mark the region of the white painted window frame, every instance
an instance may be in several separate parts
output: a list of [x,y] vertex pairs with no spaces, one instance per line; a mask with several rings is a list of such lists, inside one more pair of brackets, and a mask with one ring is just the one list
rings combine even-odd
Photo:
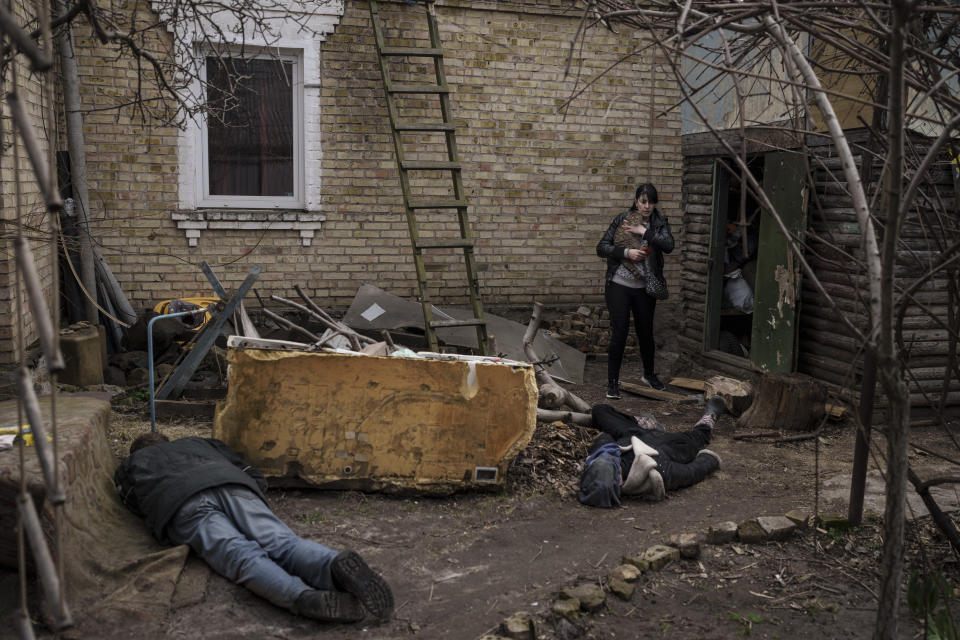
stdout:
[[[272,60],[292,63],[293,145],[293,180],[293,197],[275,196],[247,196],[213,195],[209,194],[209,153],[207,119],[203,114],[200,119],[200,143],[196,145],[195,169],[199,174],[196,182],[197,196],[197,207],[202,208],[245,209],[303,209],[305,204],[304,191],[304,83],[303,79],[304,53],[303,49],[253,48],[225,47],[217,53],[205,47],[198,47],[196,54],[203,62],[206,75],[206,57],[218,55],[227,58]],[[207,99],[204,86],[203,100]]]
[[[216,230],[290,230],[298,232],[303,246],[308,247],[326,219],[322,212],[321,185],[321,82],[320,50],[322,43],[335,29],[344,14],[344,0],[334,0],[311,8],[308,19],[310,30],[308,35],[295,21],[285,20],[280,13],[271,17],[271,24],[278,36],[265,43],[252,33],[239,33],[228,15],[213,13],[214,20],[223,17],[223,33],[234,40],[221,43],[225,46],[242,46],[246,51],[254,47],[267,51],[298,52],[301,60],[301,99],[297,104],[300,114],[302,149],[300,180],[300,203],[292,208],[273,207],[243,208],[239,206],[207,206],[208,199],[203,197],[205,161],[198,153],[204,148],[203,133],[205,129],[197,116],[191,119],[178,135],[178,159],[179,169],[177,210],[171,213],[177,228],[184,232],[190,248],[198,246],[201,234]],[[197,55],[201,44],[206,41],[196,25],[186,21],[170,26],[171,30],[180,33],[181,41],[194,42],[193,55]],[[203,94],[200,81],[194,81],[183,94],[188,102]],[[151,6],[160,16],[169,16],[169,8],[164,0],[151,0]]]

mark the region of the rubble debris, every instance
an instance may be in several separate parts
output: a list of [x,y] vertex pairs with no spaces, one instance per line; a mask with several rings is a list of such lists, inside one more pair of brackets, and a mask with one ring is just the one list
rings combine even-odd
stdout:
[[524,351],[528,361],[533,364],[539,388],[539,406],[551,410],[555,410],[567,406],[576,411],[582,413],[590,412],[591,408],[589,404],[571,392],[558,385],[547,371],[545,363],[541,361],[535,350],[534,342],[541,323],[543,307],[541,303],[535,302],[529,323],[522,341]]
[[589,447],[596,435],[594,431],[581,426],[555,423],[539,423],[529,444],[515,458],[509,470],[507,480],[511,491],[531,491],[544,492],[549,490],[563,497],[571,497],[576,495],[583,462],[589,454]]
[[[423,315],[420,303],[394,296],[372,285],[362,285],[341,322],[360,332],[378,332],[383,330],[415,332],[423,335]],[[544,362],[547,372],[556,380],[578,384],[583,382],[585,354],[540,330],[537,335],[533,346]],[[522,342],[526,327],[516,322],[485,312],[488,335],[496,335],[497,354],[505,358],[522,361],[526,359]],[[476,330],[472,327],[437,328],[436,333],[439,340],[446,345],[477,350]],[[472,309],[456,307],[439,308],[435,305],[432,312],[437,319],[465,320],[474,318]]]

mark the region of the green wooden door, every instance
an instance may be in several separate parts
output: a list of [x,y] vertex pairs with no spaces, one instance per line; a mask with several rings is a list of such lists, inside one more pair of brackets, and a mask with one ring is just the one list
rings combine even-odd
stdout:
[[[764,210],[761,218],[753,319],[750,358],[753,364],[762,370],[776,372],[790,372],[794,370],[796,359],[795,349],[801,273],[799,265],[779,227],[768,211]],[[807,192],[803,157],[798,153],[779,152],[765,155],[763,186],[774,208],[789,231],[802,240],[806,224]]]

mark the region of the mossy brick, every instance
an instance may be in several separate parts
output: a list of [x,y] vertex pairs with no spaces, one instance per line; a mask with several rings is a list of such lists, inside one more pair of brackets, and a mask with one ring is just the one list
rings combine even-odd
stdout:
[[737,530],[737,536],[740,541],[747,543],[753,543],[762,542],[767,539],[767,535],[765,531],[757,521],[756,519],[752,519],[739,523]]
[[615,578],[609,580],[608,585],[609,591],[622,600],[629,601],[633,596],[635,589],[634,584]]
[[581,615],[581,604],[578,598],[563,597],[554,601],[551,606],[551,610],[554,616],[573,621]]
[[643,572],[634,565],[624,563],[613,568],[608,575],[608,577],[611,581],[615,579],[630,583],[634,582],[639,578],[642,573]]
[[700,543],[702,537],[692,533],[684,533],[680,534],[671,535],[667,544],[679,550],[681,557],[688,559],[695,559],[699,557],[700,553]]
[[588,612],[593,612],[599,610],[605,603],[606,597],[601,587],[592,583],[585,583],[572,587],[568,587],[562,590],[561,597],[575,599],[579,601],[581,609]]
[[648,569],[654,571],[659,570],[671,563],[680,559],[680,553],[678,549],[665,545],[654,545],[646,550],[643,555],[647,562]]
[[534,619],[529,613],[520,611],[514,614],[503,621],[501,625],[500,632],[502,635],[513,640],[534,640],[536,637]]
[[706,543],[714,545],[727,544],[737,539],[738,529],[737,523],[730,521],[723,521],[709,527],[706,533]]

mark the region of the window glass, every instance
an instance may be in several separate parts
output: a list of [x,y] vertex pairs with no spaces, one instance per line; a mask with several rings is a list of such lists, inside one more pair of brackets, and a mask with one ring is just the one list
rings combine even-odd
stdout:
[[293,63],[274,59],[247,59],[224,57],[207,57],[207,97],[208,111],[207,125],[208,195],[294,197],[294,148]]

